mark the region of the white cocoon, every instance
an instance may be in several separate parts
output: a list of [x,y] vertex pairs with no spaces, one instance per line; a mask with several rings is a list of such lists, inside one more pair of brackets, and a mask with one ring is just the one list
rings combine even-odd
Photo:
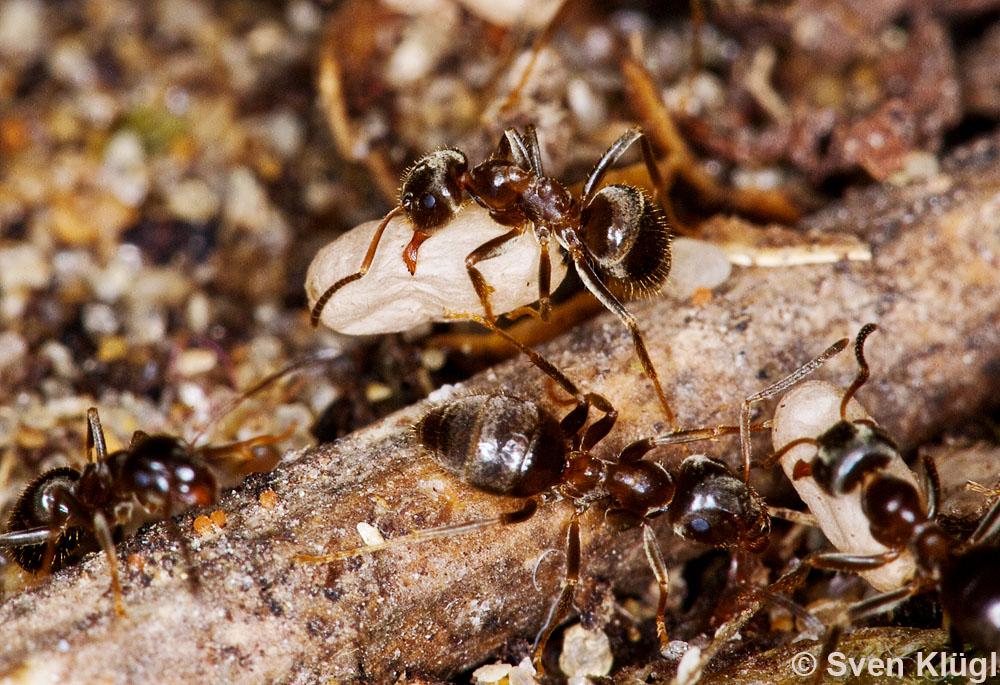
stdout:
[[[447,224],[423,242],[419,249],[416,272],[410,275],[403,260],[403,253],[412,236],[412,227],[402,215],[395,216],[386,227],[369,271],[362,277],[339,290],[326,305],[321,316],[322,323],[338,332],[351,335],[362,335],[404,331],[428,322],[442,321],[470,314],[484,315],[483,309],[468,274],[464,260],[475,248],[511,229],[493,221],[486,210],[470,202]],[[476,265],[493,290],[489,298],[494,314],[499,315],[538,300],[539,246],[530,228],[507,244],[505,252]],[[306,289],[310,307],[336,281],[357,271],[363,261],[380,220],[359,225],[320,250],[307,270]],[[550,247],[551,263],[551,290],[555,290],[565,277],[566,269],[553,241]]]
[[[809,477],[793,480],[793,471],[798,460],[809,462],[816,453],[815,445],[803,444],[792,449],[781,457],[781,466],[803,501],[817,520],[828,540],[841,552],[858,555],[873,555],[885,552],[886,548],[870,536],[868,521],[861,508],[860,487],[841,497],[830,497]],[[809,381],[800,384],[784,395],[775,411],[772,426],[772,441],[776,450],[795,439],[805,437],[816,438],[840,420],[840,406],[844,393],[844,389],[825,381]],[[915,562],[908,551],[895,561],[879,568],[859,574],[875,588],[883,592],[901,587],[915,573]],[[919,492],[923,491],[914,474],[898,455],[888,465],[886,472],[913,484]],[[862,406],[852,399],[847,408],[846,417],[848,421],[870,418]]]

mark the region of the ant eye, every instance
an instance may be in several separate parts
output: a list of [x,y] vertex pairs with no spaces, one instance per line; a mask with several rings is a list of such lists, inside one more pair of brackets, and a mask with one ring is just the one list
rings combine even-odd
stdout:
[[711,527],[707,520],[703,518],[697,518],[689,521],[690,528],[696,533],[703,534],[707,533]]
[[422,208],[426,210],[432,210],[436,204],[436,200],[434,196],[430,194],[426,194],[421,197],[420,203]]

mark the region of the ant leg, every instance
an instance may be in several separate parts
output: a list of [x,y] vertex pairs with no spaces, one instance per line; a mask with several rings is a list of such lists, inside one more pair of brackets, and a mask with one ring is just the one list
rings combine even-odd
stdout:
[[[518,166],[525,170],[533,170],[532,163],[532,157],[528,147],[516,129],[512,127],[508,127],[505,131],[496,150],[492,156],[493,158],[508,159],[512,161]],[[533,136],[534,127],[530,127]],[[537,147],[537,140],[535,144]]]
[[633,127],[628,130],[613,143],[598,161],[585,182],[582,191],[581,206],[587,206],[595,193],[597,187],[603,179],[608,170],[636,141],[640,142],[642,156],[654,188],[654,199],[662,205],[661,190],[663,186],[663,178],[659,170],[651,144],[642,129],[638,127]]
[[545,623],[538,635],[532,648],[533,662],[538,676],[544,675],[542,657],[546,643],[554,630],[568,614],[579,577],[581,558],[581,545],[578,519],[581,512],[575,511],[568,527],[566,546],[566,569],[561,591],[559,596],[553,604]]
[[928,509],[927,510],[927,519],[932,520],[936,518],[938,507],[941,497],[941,485],[938,471],[932,457],[927,454],[922,454],[922,461],[926,477],[925,491]]
[[653,572],[659,587],[659,598],[657,607],[656,620],[657,634],[663,647],[666,647],[669,641],[665,625],[665,610],[669,592],[669,581],[667,569],[654,531],[647,523],[643,522],[642,527],[644,548],[649,565]]
[[0,535],[0,548],[12,547],[13,548],[53,542],[63,533],[65,528],[63,526],[57,525],[10,531]]
[[502,113],[512,108],[519,98],[521,93],[525,88],[539,56],[544,48],[551,40],[559,26],[564,23],[577,3],[577,0],[564,0],[560,6],[535,40],[531,50],[531,56],[518,82],[509,94],[498,111]]
[[108,561],[112,588],[115,602],[116,612],[119,616],[126,616],[122,599],[122,593],[119,575],[117,552],[112,533],[111,526],[102,512],[98,511],[93,514],[92,520],[94,532]]
[[858,602],[847,608],[830,628],[826,637],[823,641],[821,653],[817,660],[817,665],[813,681],[814,685],[819,685],[822,681],[822,676],[826,671],[829,657],[835,649],[840,637],[848,626],[861,620],[893,610],[905,601],[925,588],[925,583],[914,582],[896,590],[890,591]]
[[314,329],[318,326],[323,309],[336,292],[346,285],[360,278],[366,274],[374,258],[377,247],[386,227],[392,218],[404,210],[400,204],[391,210],[384,218],[377,228],[364,259],[358,271],[342,278],[324,292],[315,303],[310,314],[310,324]]
[[828,360],[842,351],[850,341],[845,337],[833,344],[817,357],[811,360],[783,378],[760,391],[751,395],[744,400],[740,413],[741,439],[741,452],[744,468],[744,482],[748,482],[751,459],[751,448],[749,436],[750,416],[750,407],[752,403],[776,395],[795,384],[821,366]]
[[995,544],[998,533],[1000,533],[1000,498],[996,499],[982,519],[975,531],[971,534],[966,542],[966,547],[982,545],[988,543]]
[[550,301],[551,279],[551,270],[549,250],[549,231],[536,230],[536,235],[540,247],[539,264],[539,281],[538,316],[544,322],[549,322],[551,311]]
[[530,124],[526,126],[524,136],[521,138],[528,153],[530,165],[529,169],[539,176],[543,175],[540,147],[538,142],[536,125]]
[[[811,437],[802,437],[793,440],[786,444],[776,451],[763,462],[763,468],[768,471],[775,466],[786,453],[799,446],[805,444],[813,445],[819,448],[819,441]],[[811,475],[811,471],[807,462],[799,460],[795,468],[795,480]]]
[[329,563],[428,540],[467,534],[486,528],[523,522],[531,518],[537,510],[537,502],[530,498],[521,509],[493,517],[417,531],[375,544],[362,546],[324,555],[295,554],[295,560],[303,563],[320,564]]
[[522,228],[514,228],[509,231],[486,242],[475,249],[466,257],[465,263],[470,279],[483,307],[486,320],[495,321],[489,299],[490,288],[479,270],[474,266],[479,262],[500,255],[506,250],[505,244],[521,236]]
[[601,440],[612,428],[617,418],[617,412],[607,399],[596,393],[583,393],[566,375],[547,359],[528,347],[492,322],[477,315],[470,315],[466,318],[485,327],[527,356],[531,362],[551,378],[576,400],[578,406],[559,422],[566,435],[577,435],[584,424],[591,404],[606,414],[589,427],[582,441],[582,449],[587,450]]
[[667,421],[675,431],[679,426],[669,405],[652,362],[647,351],[635,318],[603,283],[586,260],[584,247],[574,232],[565,230],[560,235],[564,242],[564,246],[569,252],[579,275],[586,288],[629,329],[637,355],[646,375],[652,382]]
[[[85,442],[86,455],[89,463],[94,463],[102,461],[106,458],[107,454],[106,442],[99,416],[98,411],[95,407],[90,407],[87,412],[87,432]],[[96,447],[96,459],[91,456]]]

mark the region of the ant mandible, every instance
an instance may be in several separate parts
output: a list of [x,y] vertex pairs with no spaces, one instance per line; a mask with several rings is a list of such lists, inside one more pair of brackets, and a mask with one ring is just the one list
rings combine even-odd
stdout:
[[[98,546],[107,557],[117,614],[124,615],[115,542],[116,529],[132,520],[136,507],[173,525],[170,517],[180,507],[212,505],[218,500],[219,490],[216,472],[229,478],[241,478],[251,473],[270,471],[282,456],[273,446],[289,436],[294,427],[279,435],[264,435],[225,445],[196,447],[181,438],[167,434],[150,435],[136,430],[127,448],[109,453],[97,408],[91,407],[87,412],[85,447],[87,462],[83,468],[59,467],[42,474],[25,488],[10,513],[5,533],[0,534],[0,550],[29,574],[45,575],[67,565]],[[229,412],[236,405],[292,371],[333,358],[332,352],[322,351],[303,358],[270,375],[223,406],[215,420]]]
[[639,127],[630,128],[603,154],[584,183],[580,199],[576,199],[564,184],[543,174],[540,150],[534,126],[528,126],[523,135],[508,127],[492,157],[471,168],[464,153],[454,148],[436,150],[419,159],[403,176],[399,204],[388,213],[377,228],[359,270],[337,281],[318,297],[311,310],[310,324],[315,328],[327,303],[339,289],[367,274],[386,225],[401,212],[413,226],[413,235],[402,256],[411,275],[415,272],[420,244],[452,219],[463,204],[463,193],[488,210],[493,220],[512,229],[474,249],[465,259],[467,272],[480,301],[487,321],[496,322],[489,297],[492,290],[476,266],[479,262],[501,255],[511,242],[531,226],[540,248],[537,315],[543,320],[549,319],[551,266],[548,249],[552,239],[568,253],[585,287],[628,328],[645,374],[652,382],[669,423],[677,425],[635,319],[604,282],[605,278],[625,288],[630,294],[656,291],[668,275],[671,265],[670,232],[663,209],[642,191],[632,186],[617,184],[597,189],[608,170],[637,141],[655,189],[663,185],[650,143]]
[[[651,522],[665,512],[677,536],[720,547],[740,546],[754,552],[760,551],[768,544],[769,518],[763,500],[721,462],[698,454],[685,458],[674,477],[659,463],[642,460],[654,448],[668,443],[652,437],[629,444],[611,461],[594,456],[593,449],[612,430],[618,413],[606,398],[596,393],[584,393],[553,365],[500,330],[490,327],[522,350],[576,399],[577,405],[560,420],[536,403],[504,394],[470,395],[431,409],[415,426],[416,440],[440,467],[480,490],[507,497],[527,498],[521,508],[495,516],[410,533],[384,542],[318,556],[299,554],[297,560],[308,563],[328,563],[420,541],[471,533],[487,528],[525,522],[537,512],[540,501],[568,499],[574,507],[566,532],[566,567],[561,591],[535,641],[532,656],[538,671],[547,639],[570,611],[581,568],[580,516],[598,501],[606,506],[605,520],[618,531],[637,527],[642,530],[644,550],[660,590],[656,620],[658,637],[666,645],[665,610],[669,587],[667,571]],[[585,428],[590,406],[604,414]]]

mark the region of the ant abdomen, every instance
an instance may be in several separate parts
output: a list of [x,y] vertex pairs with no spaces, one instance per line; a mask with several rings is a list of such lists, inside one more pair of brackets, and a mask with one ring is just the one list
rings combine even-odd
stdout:
[[766,506],[759,496],[721,462],[703,455],[692,455],[683,461],[675,476],[677,493],[669,509],[670,520],[675,533],[683,538],[718,547],[731,546],[735,540],[744,548],[758,553],[768,546],[770,521]]
[[560,481],[567,457],[567,446],[561,426],[556,419],[533,403],[506,395],[474,395],[461,398],[432,410],[415,425],[416,439],[440,466],[465,482],[487,492],[517,497],[525,497],[543,492]]
[[666,216],[662,208],[639,189],[625,185],[610,185],[599,190],[583,209],[580,235],[598,269],[632,293],[641,294],[656,291],[669,274],[671,267],[671,255],[669,247],[671,238]]
[[[74,468],[62,467],[48,471],[29,484],[22,493],[10,513],[7,524],[7,530],[14,531],[31,529],[58,524],[69,516],[57,500],[56,491],[69,492],[81,475]],[[56,570],[86,553],[94,545],[83,545],[88,538],[93,542],[93,536],[81,526],[69,526],[63,530],[52,546],[53,550],[49,570]],[[45,563],[45,558],[49,543],[27,544],[9,547],[5,551],[19,567],[32,573],[41,571]]]
[[468,170],[468,160],[461,151],[454,149],[441,149],[427,154],[405,173],[400,194],[400,204],[415,229],[426,233],[445,224],[456,214],[463,202],[463,191],[462,178]]

